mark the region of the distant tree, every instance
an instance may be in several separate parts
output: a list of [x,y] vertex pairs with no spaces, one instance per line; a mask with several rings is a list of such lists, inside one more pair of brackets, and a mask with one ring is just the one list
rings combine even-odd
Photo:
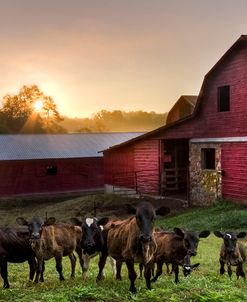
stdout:
[[163,113],[147,112],[139,110],[140,111],[133,111],[127,112],[118,110],[110,111],[102,110],[94,114],[93,114],[91,118],[71,118],[63,115],[63,120],[60,124],[66,129],[70,132],[76,133],[101,132],[112,132],[135,131],[142,131],[140,132],[150,131],[164,125],[166,120],[167,113]]
[[[46,95],[39,89],[37,85],[26,86],[24,85],[20,90],[18,94],[14,95],[8,94],[3,97],[3,104],[0,110],[2,116],[7,130],[10,133],[56,133],[65,132],[67,131],[58,124],[62,119],[58,111],[55,103],[51,97]],[[39,107],[35,106],[39,105]]]

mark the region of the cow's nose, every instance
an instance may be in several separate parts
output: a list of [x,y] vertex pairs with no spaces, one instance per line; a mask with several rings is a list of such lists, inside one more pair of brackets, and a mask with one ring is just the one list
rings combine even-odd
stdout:
[[188,255],[192,256],[196,256],[197,252],[196,251],[188,250]]
[[88,244],[87,242],[87,247],[90,248],[91,248],[95,245],[94,244],[93,242],[89,242]]
[[39,239],[40,238],[40,234],[38,233],[32,233],[31,235],[31,239]]
[[151,236],[149,235],[141,234],[140,236],[140,240],[143,242],[150,242],[151,240]]

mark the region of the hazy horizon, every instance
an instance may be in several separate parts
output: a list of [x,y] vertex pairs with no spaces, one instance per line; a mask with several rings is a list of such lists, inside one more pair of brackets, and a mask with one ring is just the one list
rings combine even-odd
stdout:
[[155,0],[151,1],[147,0],[87,0],[45,0],[41,1],[23,0],[0,0],[0,35],[1,39],[0,60],[2,75],[0,79],[0,98],[9,93],[15,95],[23,85],[37,84],[44,93],[53,97],[60,113],[69,117],[85,118],[102,109],[108,110],[139,111],[162,113],[168,112],[181,95],[198,95],[204,76],[236,40],[246,32],[246,20],[247,2],[243,0],[210,0],[206,1],[190,0]]

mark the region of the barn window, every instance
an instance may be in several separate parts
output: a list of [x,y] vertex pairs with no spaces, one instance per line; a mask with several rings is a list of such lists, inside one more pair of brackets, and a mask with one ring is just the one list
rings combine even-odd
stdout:
[[221,112],[230,111],[230,86],[220,86],[222,87],[218,87],[218,111]]
[[49,165],[51,166],[47,166],[46,169],[46,175],[57,175],[57,166],[53,165]]
[[213,148],[202,148],[201,151],[201,168],[204,169],[210,169],[215,170],[215,149]]

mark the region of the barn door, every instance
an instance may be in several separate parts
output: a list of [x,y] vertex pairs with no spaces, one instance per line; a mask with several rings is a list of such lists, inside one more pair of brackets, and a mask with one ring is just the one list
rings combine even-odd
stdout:
[[185,190],[186,192],[188,181],[188,171],[189,153],[189,149],[188,140],[168,140],[164,142],[164,149],[162,166],[161,185],[163,194],[168,191],[178,191]]

